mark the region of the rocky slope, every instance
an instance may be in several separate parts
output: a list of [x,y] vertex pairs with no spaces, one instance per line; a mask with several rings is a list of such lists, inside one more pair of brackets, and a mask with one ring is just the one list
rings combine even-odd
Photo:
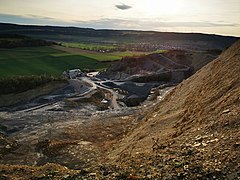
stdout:
[[[240,175],[239,169],[240,149],[240,101],[239,97],[240,91],[240,40],[218,58],[200,70],[190,78],[184,81],[166,95],[162,101],[155,105],[150,103],[129,115],[122,115],[121,110],[107,114],[106,112],[87,115],[79,110],[59,112],[31,113],[14,114],[4,113],[0,114],[1,127],[4,131],[0,136],[0,179],[238,179]],[[65,167],[72,169],[78,170],[70,170]]]
[[131,57],[125,57],[120,61],[113,63],[106,71],[102,72],[97,77],[102,78],[116,80],[129,80],[137,82],[145,82],[143,83],[154,81],[170,82],[179,83],[184,79],[188,77],[215,59],[220,55],[221,51],[217,50],[199,51],[174,50],[173,50],[169,50],[162,53],[158,53],[146,55]]
[[240,150],[240,83],[240,41],[238,41],[218,58],[200,70],[194,75],[180,84],[166,96],[166,98],[161,102],[151,111],[147,115],[144,122],[120,142],[109,155],[112,160],[118,164],[120,163],[133,177],[171,179],[197,179],[201,178],[218,179],[238,179],[240,174],[239,168]]
[[194,73],[210,62],[218,57],[221,53],[221,51],[217,50],[199,51],[193,51],[175,50],[171,50],[164,52],[163,55],[171,59],[177,63],[191,67],[193,69]]
[[117,80],[129,80],[137,82],[143,82],[160,81],[169,82],[171,81],[176,82],[180,82],[191,74],[191,68],[185,65],[177,63],[166,57],[161,54],[151,54],[147,55],[132,57],[124,57],[121,61],[117,62],[110,67],[104,72],[100,73],[99,78],[103,78]]

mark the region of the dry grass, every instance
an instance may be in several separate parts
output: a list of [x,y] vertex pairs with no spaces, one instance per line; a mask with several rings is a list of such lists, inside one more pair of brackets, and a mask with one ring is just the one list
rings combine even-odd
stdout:
[[[240,91],[240,53],[240,41],[225,52],[216,60],[209,64],[187,80],[182,83],[169,93],[163,101],[153,108],[149,108],[147,113],[140,124],[135,124],[140,115],[129,117],[118,117],[114,118],[98,117],[93,121],[86,122],[79,126],[73,125],[66,128],[63,135],[58,137],[64,137],[73,140],[80,140],[91,142],[90,150],[85,146],[81,149],[77,149],[76,153],[80,151],[79,158],[83,157],[82,162],[78,167],[84,168],[88,165],[88,170],[94,174],[90,173],[80,176],[89,179],[188,179],[235,179],[239,178],[240,140],[240,114],[240,101],[239,97]],[[17,166],[1,166],[1,174],[7,174],[8,177],[20,177],[20,174],[26,177],[38,177],[37,173],[50,176],[49,169],[43,168],[26,167],[23,172],[19,173],[19,168],[13,169]],[[65,148],[74,149],[73,145],[66,143],[53,143],[49,148],[57,148],[62,151]],[[65,174],[61,172],[62,167],[56,165],[61,170],[54,173],[63,177]],[[89,163],[86,158],[91,159]]]
[[[232,147],[238,147],[240,135],[239,130],[240,126],[238,118],[240,113],[240,101],[239,97],[240,91],[240,41],[225,52],[217,59],[180,84],[159,104],[146,115],[147,121],[143,123],[117,145],[113,151],[109,153],[109,157],[117,162],[120,161],[136,170],[140,170],[139,163],[141,161],[144,167],[151,167],[156,169],[152,173],[158,172],[158,178],[162,178],[159,174],[165,177],[171,174],[175,177],[187,177],[204,178],[216,176],[226,178],[231,176],[231,173],[236,172],[240,164],[236,161],[240,159],[240,154],[238,150]],[[155,160],[155,156],[152,151],[153,142],[152,138],[158,139],[159,147],[167,147],[164,149],[158,149],[157,154],[167,161],[162,163],[163,169],[157,166],[159,160]],[[189,162],[178,167],[174,167],[175,162],[179,159]],[[194,151],[193,156],[188,156],[180,155],[189,151]],[[184,166],[190,164],[193,166],[198,166],[199,170],[194,167],[184,170]],[[198,137],[202,140],[199,143]],[[131,150],[131,155],[128,154]]]

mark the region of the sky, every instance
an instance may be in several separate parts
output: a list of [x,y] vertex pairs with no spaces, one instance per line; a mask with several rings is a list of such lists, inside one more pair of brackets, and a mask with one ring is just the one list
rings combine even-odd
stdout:
[[0,0],[0,22],[23,24],[46,25],[74,26],[101,29],[117,29],[140,30],[146,30],[176,32],[196,32],[212,34],[216,34],[236,36],[240,36],[240,0],[87,0],[16,0]]

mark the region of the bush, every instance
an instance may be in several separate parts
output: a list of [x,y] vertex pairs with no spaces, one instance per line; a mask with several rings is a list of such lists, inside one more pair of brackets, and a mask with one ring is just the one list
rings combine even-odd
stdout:
[[62,82],[66,81],[66,80],[60,77],[56,77],[44,75],[40,75],[42,76],[19,76],[15,77],[5,78],[0,79],[0,95],[4,94],[17,93],[23,92],[28,90],[36,88],[36,87],[44,85],[50,82],[57,81],[62,81]]
[[47,46],[56,45],[56,43],[54,42],[38,39],[34,39],[30,37],[24,36],[13,34],[0,34],[0,48],[8,48],[25,47],[30,47]]

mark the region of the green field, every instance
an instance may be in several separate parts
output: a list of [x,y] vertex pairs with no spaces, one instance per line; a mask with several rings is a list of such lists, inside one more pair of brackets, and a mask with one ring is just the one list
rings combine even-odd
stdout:
[[114,50],[117,48],[112,45],[105,45],[93,44],[87,43],[83,43],[67,42],[69,43],[65,42],[60,43],[62,44],[62,46],[68,47],[72,47],[77,48],[89,50]]
[[47,74],[56,76],[61,75],[63,71],[68,69],[79,68],[83,70],[89,69],[92,70],[100,70],[105,68],[110,64],[100,62],[99,60],[105,59],[113,57],[108,57],[104,54],[102,54],[106,57],[102,57],[99,55],[89,56],[74,54],[69,53],[54,49],[50,47],[34,47],[28,48],[0,49],[0,77],[4,77],[22,75],[34,75]]
[[139,52],[135,52],[128,51],[124,52],[119,52],[103,53],[97,53],[83,52],[80,54],[82,55],[89,58],[98,60],[99,61],[112,61],[119,60],[123,57],[128,56],[136,56],[145,54],[149,54],[150,53]]
[[45,74],[50,75],[57,76],[61,75],[63,71],[70,69],[78,68],[84,71],[92,70],[97,71],[105,69],[109,66],[110,62],[102,62],[105,61],[112,61],[119,60],[125,56],[131,56],[144,54],[148,54],[150,53],[138,52],[133,52],[129,51],[123,52],[119,52],[103,53],[91,51],[82,51],[82,50],[75,52],[68,51],[66,47],[58,46],[63,49],[56,48],[48,46],[49,47],[31,47],[11,48],[7,49],[0,48],[0,77],[6,77],[22,75],[38,75]]
[[[62,47],[72,48],[82,50],[84,50],[77,54],[80,54],[86,56],[86,57],[95,59],[101,61],[112,61],[121,59],[122,57],[129,56],[133,56],[144,55],[152,53],[155,53],[153,52],[128,51],[118,51],[115,49],[117,48],[112,45],[101,45],[88,43],[66,42],[61,42]],[[103,50],[105,52],[98,52],[99,50]],[[109,50],[112,52],[107,52],[107,50]],[[159,50],[159,53],[163,51],[161,50]]]

